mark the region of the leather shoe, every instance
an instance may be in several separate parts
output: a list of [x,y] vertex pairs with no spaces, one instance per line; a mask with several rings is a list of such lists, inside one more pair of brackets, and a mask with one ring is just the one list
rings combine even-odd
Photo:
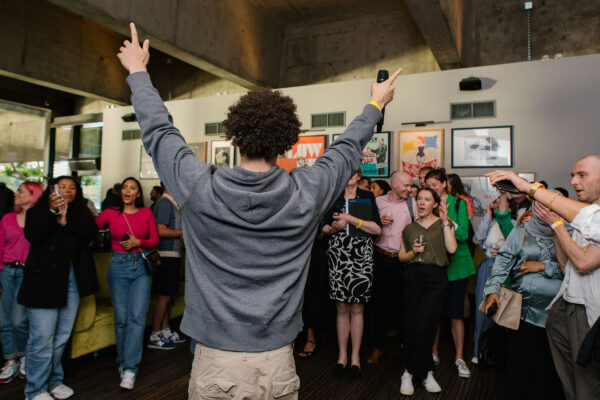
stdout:
[[352,365],[350,369],[350,376],[351,380],[356,381],[360,379],[362,375],[362,372],[360,367],[356,365]]
[[366,363],[370,365],[377,364],[382,356],[385,354],[382,350],[375,348],[371,353],[368,358],[367,357]]
[[334,377],[337,379],[341,378],[344,374],[346,369],[346,366],[340,363],[337,363],[334,368]]

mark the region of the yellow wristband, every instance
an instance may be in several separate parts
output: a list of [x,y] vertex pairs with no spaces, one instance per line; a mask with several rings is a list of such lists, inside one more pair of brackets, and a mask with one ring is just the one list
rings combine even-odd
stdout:
[[411,249],[408,253],[410,256],[410,257],[414,257],[414,253]]
[[382,112],[382,107],[376,102],[372,100],[367,104],[370,104],[374,106],[381,112]]
[[359,224],[358,222],[357,228],[360,229],[362,225],[363,221],[362,219],[359,219]]
[[558,226],[563,225],[563,221],[561,220],[557,220],[559,221],[554,222],[551,226],[552,229],[556,229]]

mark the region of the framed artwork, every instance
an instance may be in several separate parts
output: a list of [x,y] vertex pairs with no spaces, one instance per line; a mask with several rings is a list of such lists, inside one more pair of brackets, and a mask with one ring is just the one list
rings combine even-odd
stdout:
[[286,152],[277,159],[277,165],[289,172],[295,168],[305,166],[309,166],[313,165],[317,158],[322,155],[328,143],[328,135],[315,135],[313,136],[300,136],[296,144],[293,145],[292,149]]
[[152,159],[146,152],[143,145],[141,145],[140,148],[139,176],[139,180],[152,180],[150,179],[158,180],[159,177],[154,167]]
[[[391,132],[387,131],[379,133],[375,132],[363,150],[363,158],[361,162],[361,169],[363,177],[376,178],[386,178],[390,176],[390,142]],[[342,134],[333,134],[333,139],[334,141]]]
[[[463,185],[469,197],[472,199],[475,215],[483,215],[488,207],[489,203],[493,201],[498,197],[500,193],[494,186],[490,185],[489,178],[482,176],[460,176]],[[519,176],[531,182],[535,181],[535,173],[528,173],[518,173]]]
[[218,141],[211,141],[211,162],[217,167],[228,167],[232,168],[235,164],[235,148],[230,141],[222,140]]
[[443,143],[444,129],[432,129],[430,130],[400,130],[398,133],[398,150],[398,169],[408,173],[413,179],[418,177],[418,171],[424,166],[430,166],[434,168],[443,167]]
[[491,168],[506,167],[511,168],[513,164],[512,144],[513,126],[498,126],[496,127],[466,128],[456,128],[452,129],[452,168]]
[[207,142],[197,142],[193,143],[188,143],[188,145],[192,150],[196,157],[197,157],[203,161],[206,162],[207,150]]

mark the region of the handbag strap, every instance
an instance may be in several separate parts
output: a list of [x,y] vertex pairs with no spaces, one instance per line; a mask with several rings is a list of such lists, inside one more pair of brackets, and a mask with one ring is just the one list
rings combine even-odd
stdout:
[[[135,236],[129,223],[127,218],[125,214],[125,211],[123,211],[122,214],[125,220],[131,234],[131,237],[135,237]],[[138,250],[139,250],[141,254],[144,259],[146,258],[140,246],[138,246]]]

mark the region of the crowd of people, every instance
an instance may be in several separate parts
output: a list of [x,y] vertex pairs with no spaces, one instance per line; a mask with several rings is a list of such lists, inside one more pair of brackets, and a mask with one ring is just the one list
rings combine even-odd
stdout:
[[[157,247],[162,261],[158,279],[160,292],[147,347],[170,350],[184,338],[169,327],[169,305],[177,290],[182,238],[186,245],[186,304],[180,330],[195,340],[188,398],[298,398],[300,381],[296,373],[292,342],[303,329],[302,304],[306,304],[306,343],[298,355],[307,359],[316,351],[319,303],[305,293],[319,294],[319,254],[326,254],[329,298],[335,302],[338,357],[333,369],[334,376],[360,379],[365,304],[373,305],[373,348],[365,362],[375,365],[386,352],[385,335],[394,328],[403,342],[403,371],[399,390],[404,395],[413,395],[415,379],[433,394],[443,390],[435,379],[441,319],[449,319],[457,376],[470,378],[465,349],[468,279],[477,274],[475,301],[483,303],[475,318],[475,346],[470,364],[479,364],[482,339],[495,325],[489,318],[506,306],[500,295],[505,286],[523,295],[519,328],[508,332],[506,398],[535,398],[600,399],[598,340],[600,296],[600,155],[585,156],[572,167],[572,184],[579,201],[571,200],[538,182],[528,182],[508,170],[488,174],[492,186],[509,180],[519,194],[500,193],[473,230],[473,207],[459,177],[428,167],[420,169],[417,186],[404,171],[393,172],[389,181],[370,182],[359,175],[362,152],[382,114],[382,108],[392,101],[398,70],[388,80],[371,85],[371,101],[313,165],[287,172],[276,166],[276,158],[297,142],[300,125],[293,100],[277,91],[263,90],[247,93],[231,106],[224,124],[227,137],[241,152],[240,166],[219,169],[198,159],[182,137],[145,70],[149,59],[149,40],[139,43],[135,26],[131,23],[131,41],[125,41],[117,57],[128,71],[133,103],[142,132],[142,141],[165,185],[153,189],[153,211],[144,206],[142,185],[132,176],[110,189],[102,213],[95,218],[76,178],[64,175],[51,181],[46,189],[34,182],[23,183],[14,197],[14,209],[0,220],[0,335],[5,363],[0,372],[0,382],[6,383],[20,375],[27,380],[24,396],[31,400],[67,399],[75,392],[63,382],[61,359],[74,325],[80,298],[98,291],[98,282],[90,246],[100,228],[110,227],[112,251],[108,279],[114,312],[118,371],[123,389],[133,389],[141,360],[152,278],[146,269],[151,250]],[[476,242],[484,252],[484,260],[477,272],[472,251]]]

